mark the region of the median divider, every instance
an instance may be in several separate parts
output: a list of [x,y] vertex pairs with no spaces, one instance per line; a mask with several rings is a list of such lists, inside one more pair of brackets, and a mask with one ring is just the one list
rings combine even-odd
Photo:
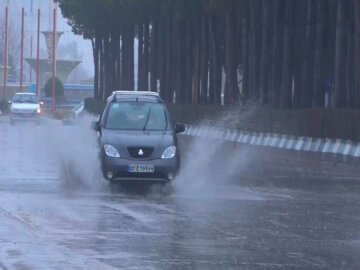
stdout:
[[268,133],[264,133],[250,132],[233,129],[222,129],[214,127],[200,126],[186,125],[186,131],[182,134],[188,136],[203,137],[211,139],[217,139],[251,145],[258,146],[270,147],[289,150],[311,152],[336,154],[358,158],[360,157],[360,143],[347,140],[322,138],[302,137],[287,135]]

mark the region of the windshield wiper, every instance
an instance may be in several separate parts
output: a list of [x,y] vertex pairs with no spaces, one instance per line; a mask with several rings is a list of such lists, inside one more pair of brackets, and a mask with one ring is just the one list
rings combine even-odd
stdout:
[[143,129],[145,132],[150,116],[152,107],[150,106],[147,117],[146,121],[144,125]]

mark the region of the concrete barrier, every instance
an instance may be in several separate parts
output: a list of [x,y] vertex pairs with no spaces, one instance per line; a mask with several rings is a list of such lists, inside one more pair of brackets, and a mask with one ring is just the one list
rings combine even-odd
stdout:
[[203,126],[187,125],[185,133],[182,135],[189,136],[204,137],[212,139],[217,139],[235,142],[257,146],[262,146],[282,149],[298,151],[312,152],[336,154],[347,156],[351,156],[356,158],[360,158],[360,143],[348,140],[310,137],[285,135],[286,134],[266,133],[262,133],[243,131],[235,129],[224,129],[207,126]]

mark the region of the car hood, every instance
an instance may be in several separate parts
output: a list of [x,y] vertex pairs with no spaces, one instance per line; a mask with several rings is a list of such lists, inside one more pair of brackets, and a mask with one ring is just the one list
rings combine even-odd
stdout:
[[131,131],[107,130],[103,129],[101,139],[102,144],[109,144],[115,147],[118,151],[121,157],[127,158],[131,158],[131,157],[128,151],[128,147],[147,147],[154,148],[153,154],[148,158],[152,159],[156,158],[160,158],[164,150],[168,147],[175,144],[175,137],[173,131]]
[[30,109],[34,110],[38,109],[40,106],[39,104],[23,103],[13,103],[11,106],[12,109],[19,109],[32,110]]

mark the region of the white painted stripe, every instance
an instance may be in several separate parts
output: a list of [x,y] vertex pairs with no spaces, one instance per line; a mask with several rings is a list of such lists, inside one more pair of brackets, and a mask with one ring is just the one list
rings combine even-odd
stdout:
[[250,143],[250,142],[252,138],[252,134],[251,133],[247,133],[247,135],[245,139],[245,143]]
[[331,140],[329,139],[325,139],[325,144],[322,152],[324,153],[328,153],[331,145]]
[[358,143],[358,146],[357,144],[356,149],[353,154],[354,157],[360,157],[360,143]]
[[287,141],[287,136],[285,135],[283,135],[280,142],[279,147],[280,148],[284,148]]
[[339,139],[335,141],[334,148],[332,149],[332,153],[338,153],[339,150],[342,142],[341,143],[341,139],[340,141]]
[[244,133],[242,134],[241,143],[245,143],[246,139],[247,133]]
[[262,133],[260,133],[258,140],[256,144],[257,145],[261,145],[262,141],[264,137],[264,134]]
[[291,136],[288,140],[288,142],[286,146],[286,149],[292,149],[292,145],[293,145],[295,139],[294,136]]
[[310,151],[311,146],[312,142],[312,138],[306,137],[306,141],[303,147],[303,150],[306,151]]
[[241,131],[237,139],[237,142],[241,142],[243,137],[244,137],[243,131],[242,133]]
[[268,146],[269,144],[270,139],[270,135],[268,134],[267,134],[262,144],[264,146]]
[[314,148],[311,150],[314,152],[319,152],[322,140],[320,139],[316,139],[315,142]]
[[253,145],[254,145],[257,138],[257,135],[255,134],[254,133],[251,137],[250,144]]
[[300,151],[302,148],[302,146],[304,142],[304,137],[299,137],[295,146],[295,150],[296,150]]
[[342,154],[345,155],[350,155],[352,148],[352,146],[351,141],[347,141],[347,144],[346,142],[344,150]]
[[280,138],[278,135],[274,134],[273,137],[271,144],[272,147],[276,147],[278,144],[278,140],[279,142]]

